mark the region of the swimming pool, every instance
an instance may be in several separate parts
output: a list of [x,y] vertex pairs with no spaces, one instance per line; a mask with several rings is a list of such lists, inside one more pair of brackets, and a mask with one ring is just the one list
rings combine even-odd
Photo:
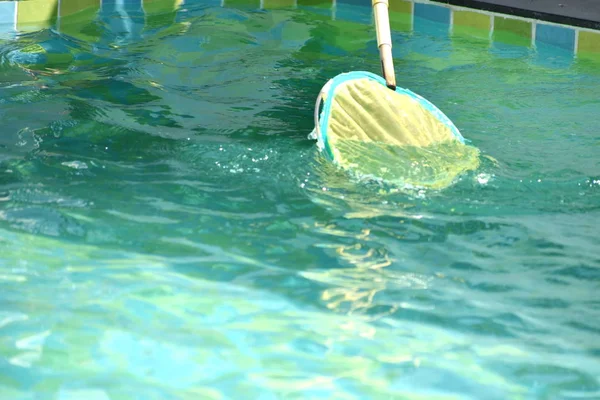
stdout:
[[[380,71],[369,10],[338,2],[335,12],[320,6],[269,8],[261,9],[253,2],[189,2],[153,13],[134,2],[107,4],[59,30],[46,28],[4,37],[0,49],[0,119],[0,398],[15,399],[184,399],[379,398],[568,399],[600,397],[599,324],[600,242],[599,76],[596,61],[579,58],[560,46],[519,46],[519,36],[503,42],[481,35],[450,34],[442,21],[397,15],[394,46],[397,82],[434,102],[482,153],[482,166],[444,191],[391,192],[375,184],[357,183],[325,163],[311,140],[313,104],[319,89],[329,78],[348,70]],[[38,45],[50,50],[42,58]]]

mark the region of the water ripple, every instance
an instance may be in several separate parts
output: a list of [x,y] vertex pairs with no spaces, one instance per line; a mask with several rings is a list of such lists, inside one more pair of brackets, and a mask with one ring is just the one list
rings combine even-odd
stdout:
[[276,10],[237,6],[186,5],[158,16],[127,8],[127,22],[109,6],[85,24],[23,35],[0,44],[0,119],[0,363],[0,392],[7,398],[57,397],[105,400],[136,395],[142,398],[228,398],[331,397],[347,399],[380,398],[518,398],[597,398],[600,391],[598,288],[600,260],[597,222],[600,200],[597,148],[598,73],[581,65],[558,67],[563,55],[548,63],[543,52],[490,46],[477,41],[446,37],[445,27],[418,19],[413,34],[396,34],[397,66],[402,85],[425,96],[443,110],[481,153],[481,167],[463,175],[445,190],[399,190],[379,182],[360,182],[326,162],[306,136],[313,130],[312,109],[316,95],[326,80],[344,71],[380,69],[373,28],[344,19],[340,2],[336,20],[300,7]]

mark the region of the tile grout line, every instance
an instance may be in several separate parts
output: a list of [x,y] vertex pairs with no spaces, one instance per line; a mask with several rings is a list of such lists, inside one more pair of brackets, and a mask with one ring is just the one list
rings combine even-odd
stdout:
[[415,3],[411,1],[409,4],[410,4],[410,18],[411,16],[410,23],[410,28],[411,32],[414,31],[414,17],[415,7]]
[[332,20],[335,21],[336,19],[337,4],[337,0],[332,0],[332,5],[331,9],[332,13]]
[[18,32],[18,11],[19,3],[20,2],[16,1],[14,3],[15,6],[14,11],[14,22],[13,20],[14,28],[15,32]]
[[60,0],[58,0],[57,5],[57,15],[56,28],[59,33],[60,33],[61,23],[61,11],[62,1]]

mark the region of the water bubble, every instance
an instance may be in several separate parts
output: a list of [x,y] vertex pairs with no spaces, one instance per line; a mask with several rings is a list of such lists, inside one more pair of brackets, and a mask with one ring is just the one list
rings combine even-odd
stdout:
[[477,180],[479,184],[484,185],[485,185],[489,182],[490,176],[489,174],[482,173],[477,176]]

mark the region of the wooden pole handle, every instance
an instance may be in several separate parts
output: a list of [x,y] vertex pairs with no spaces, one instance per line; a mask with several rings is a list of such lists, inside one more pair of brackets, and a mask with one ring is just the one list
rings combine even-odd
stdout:
[[386,84],[390,89],[395,90],[396,88],[396,82],[393,62],[391,32],[390,27],[388,10],[389,4],[389,0],[372,0],[375,20],[375,24],[377,36],[377,41],[381,60],[383,77],[385,78]]

